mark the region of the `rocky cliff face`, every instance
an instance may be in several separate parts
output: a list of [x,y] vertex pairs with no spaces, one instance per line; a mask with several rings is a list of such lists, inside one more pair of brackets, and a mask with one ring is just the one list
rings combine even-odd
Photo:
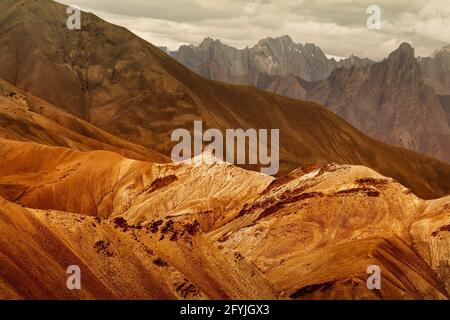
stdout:
[[450,95],[445,95],[447,96],[439,96],[439,99],[443,108],[445,113],[446,113],[448,123],[450,124]]
[[324,80],[336,67],[348,67],[352,65],[363,65],[372,63],[367,59],[362,59],[353,56],[347,59],[338,62],[333,59],[328,59],[322,50],[313,44],[305,44],[295,43],[288,35],[276,38],[269,38],[261,40],[253,47],[240,50],[221,43],[220,40],[206,39],[198,46],[181,46],[177,52],[172,54],[178,61],[200,74],[210,79],[242,84],[257,85],[260,75],[283,75],[292,74],[309,81]]
[[389,143],[411,149],[450,162],[450,127],[440,101],[432,88],[426,85],[422,71],[414,56],[414,49],[409,44],[403,44],[384,61],[369,66],[361,67],[355,66],[349,69],[340,68],[334,71],[328,79],[317,85],[307,93],[307,99],[322,103],[365,133]]
[[437,94],[442,95],[450,95],[450,45],[438,50],[436,50],[431,57],[423,58],[418,58],[426,83],[434,89]]

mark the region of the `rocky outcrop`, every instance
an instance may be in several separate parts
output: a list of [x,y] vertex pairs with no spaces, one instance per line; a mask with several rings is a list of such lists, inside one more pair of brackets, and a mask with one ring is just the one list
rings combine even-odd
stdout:
[[[448,284],[449,261],[448,252],[448,198],[427,202],[416,197],[398,183],[363,167],[329,165],[293,179],[286,180],[247,205],[247,210],[233,221],[211,233],[224,247],[238,251],[257,266],[281,291],[283,297],[300,299],[449,299]],[[381,268],[382,290],[369,290],[366,281],[368,277],[367,267],[375,264]],[[431,209],[434,213],[432,224],[426,220]]]
[[[205,230],[226,223],[229,219],[233,219],[245,202],[263,191],[274,179],[269,176],[244,170],[225,163],[214,165],[201,164],[193,165],[183,163],[163,165],[127,159],[115,153],[103,151],[88,153],[77,152],[62,148],[46,147],[42,145],[9,141],[0,139],[0,151],[3,156],[0,162],[0,195],[7,200],[35,209],[50,209],[106,218],[124,217],[128,221],[133,223],[170,217],[188,216],[196,218]],[[32,165],[27,165],[25,159],[32,159]],[[53,196],[47,197],[50,192]]]
[[450,95],[450,45],[435,51],[431,57],[423,57],[417,59],[423,72],[426,84],[432,87],[438,95]]
[[404,43],[384,61],[369,66],[335,70],[328,79],[317,85],[307,93],[307,99],[322,103],[363,132],[388,143],[414,150],[450,162],[450,128],[444,111],[438,97],[431,87],[427,86],[424,81],[424,76],[420,67],[414,56],[414,49],[408,44]]

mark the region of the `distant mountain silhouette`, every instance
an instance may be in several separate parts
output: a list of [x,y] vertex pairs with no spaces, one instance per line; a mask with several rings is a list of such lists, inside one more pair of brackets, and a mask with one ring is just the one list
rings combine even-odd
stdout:
[[207,38],[198,46],[181,46],[178,51],[170,53],[173,57],[186,66],[200,74],[210,79],[239,84],[256,85],[262,75],[282,75],[293,74],[309,81],[323,80],[335,69],[339,67],[349,67],[353,65],[365,65],[373,62],[368,59],[363,59],[353,56],[338,62],[334,59],[329,59],[320,48],[313,44],[304,44],[295,43],[288,35],[276,38],[267,38],[260,41],[254,46],[240,50],[224,44],[219,40]]

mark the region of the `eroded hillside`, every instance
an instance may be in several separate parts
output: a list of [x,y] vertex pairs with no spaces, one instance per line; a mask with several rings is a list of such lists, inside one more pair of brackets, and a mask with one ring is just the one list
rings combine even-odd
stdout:
[[[0,285],[3,298],[129,298],[172,299],[181,298],[258,299],[290,298],[297,299],[448,299],[450,198],[428,201],[421,199],[397,182],[362,166],[321,165],[302,168],[285,177],[277,179],[241,169],[225,163],[155,164],[128,159],[108,152],[77,152],[66,149],[1,140],[0,221],[1,262]],[[78,293],[65,289],[66,267],[74,264],[80,266],[89,284]],[[366,284],[368,265],[380,265],[383,278],[382,290],[368,290]]]

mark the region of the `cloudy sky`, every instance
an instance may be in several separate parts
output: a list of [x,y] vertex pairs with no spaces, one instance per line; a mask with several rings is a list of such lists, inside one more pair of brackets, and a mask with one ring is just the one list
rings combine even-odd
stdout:
[[[198,44],[206,37],[221,39],[224,43],[240,48],[254,45],[258,40],[271,36],[289,35],[298,43],[314,43],[321,47],[327,54],[342,57],[352,54],[377,60],[381,59],[405,41],[410,42],[416,49],[416,55],[429,56],[434,50],[450,43],[450,0],[253,0],[72,0],[59,0],[66,4],[78,5],[82,10],[92,12],[106,20],[126,27],[143,38],[158,46],[167,46],[173,51],[183,44]],[[382,25],[380,30],[368,30],[366,21],[370,17],[366,9],[371,5],[378,5],[381,9]]]

